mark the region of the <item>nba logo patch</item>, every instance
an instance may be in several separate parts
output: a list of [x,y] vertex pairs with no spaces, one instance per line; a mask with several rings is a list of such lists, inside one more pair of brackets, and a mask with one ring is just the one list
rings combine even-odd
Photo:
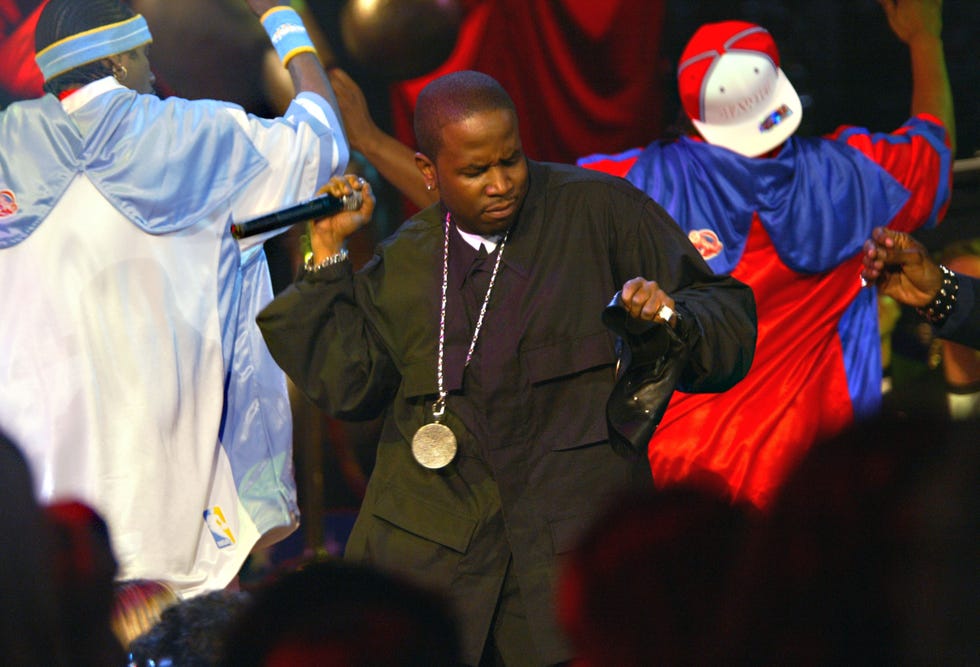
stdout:
[[14,193],[8,189],[0,190],[0,217],[5,217],[17,213],[18,207]]
[[688,237],[703,259],[708,260],[717,256],[721,253],[724,247],[714,230],[706,229],[700,230],[692,230],[688,233]]
[[234,535],[220,507],[216,506],[206,509],[203,514],[207,526],[218,548],[221,549],[234,545],[235,541]]

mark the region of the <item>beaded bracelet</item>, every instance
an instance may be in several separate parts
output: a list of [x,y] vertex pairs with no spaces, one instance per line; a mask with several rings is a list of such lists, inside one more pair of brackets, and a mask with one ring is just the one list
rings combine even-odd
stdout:
[[921,308],[917,308],[918,314],[934,325],[941,325],[955,308],[959,286],[956,274],[940,263],[939,268],[943,274],[943,283],[933,299],[929,304]]
[[298,54],[306,52],[316,54],[316,50],[299,14],[292,7],[278,6],[267,11],[260,20],[270,39],[284,67],[288,66],[290,60]]

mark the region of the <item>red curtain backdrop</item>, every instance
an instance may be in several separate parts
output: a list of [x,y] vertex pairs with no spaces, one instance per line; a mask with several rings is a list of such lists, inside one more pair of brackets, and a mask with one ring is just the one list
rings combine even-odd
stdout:
[[414,147],[412,115],[417,94],[432,78],[453,71],[471,68],[495,77],[513,97],[518,111],[525,151],[533,159],[570,162],[586,154],[614,152],[644,145],[662,133],[663,73],[661,46],[666,4],[664,0],[463,0],[464,16],[457,46],[445,64],[427,76],[392,85],[392,130],[402,142]]
[[26,15],[14,0],[0,0],[0,78],[0,87],[10,99],[22,99],[39,97],[42,93],[43,80],[34,60],[34,28],[43,3],[39,3],[35,9]]
[[[568,162],[595,152],[614,152],[645,144],[662,133],[663,79],[661,46],[666,0],[462,0],[464,15],[457,46],[444,65],[427,76],[392,85],[392,128],[398,139],[413,147],[412,114],[417,93],[431,78],[458,69],[475,69],[494,76],[513,96],[521,121],[521,131],[527,155],[535,159]],[[33,3],[0,0],[0,86],[11,100],[40,96],[42,80],[33,60],[33,31],[42,1],[29,13],[22,8]]]

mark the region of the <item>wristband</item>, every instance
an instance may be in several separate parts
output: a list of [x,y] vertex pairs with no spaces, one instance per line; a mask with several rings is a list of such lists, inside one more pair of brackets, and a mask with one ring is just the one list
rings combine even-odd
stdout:
[[291,59],[300,53],[306,52],[316,54],[316,50],[298,13],[289,6],[277,6],[267,11],[260,20],[270,39],[284,67],[287,67]]
[[943,283],[931,302],[922,308],[917,309],[918,313],[933,325],[941,325],[951,313],[956,303],[959,286],[956,274],[940,263],[939,268],[943,275]]

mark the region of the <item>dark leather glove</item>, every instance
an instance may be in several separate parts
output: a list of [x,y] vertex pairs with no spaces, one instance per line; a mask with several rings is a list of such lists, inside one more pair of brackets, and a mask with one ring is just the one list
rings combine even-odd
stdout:
[[603,324],[620,337],[621,343],[618,379],[607,401],[606,413],[610,442],[615,451],[626,458],[635,459],[646,454],[648,444],[662,418],[671,397],[688,361],[689,348],[677,331],[666,323],[642,320],[631,317],[622,305],[618,291],[602,314]]

